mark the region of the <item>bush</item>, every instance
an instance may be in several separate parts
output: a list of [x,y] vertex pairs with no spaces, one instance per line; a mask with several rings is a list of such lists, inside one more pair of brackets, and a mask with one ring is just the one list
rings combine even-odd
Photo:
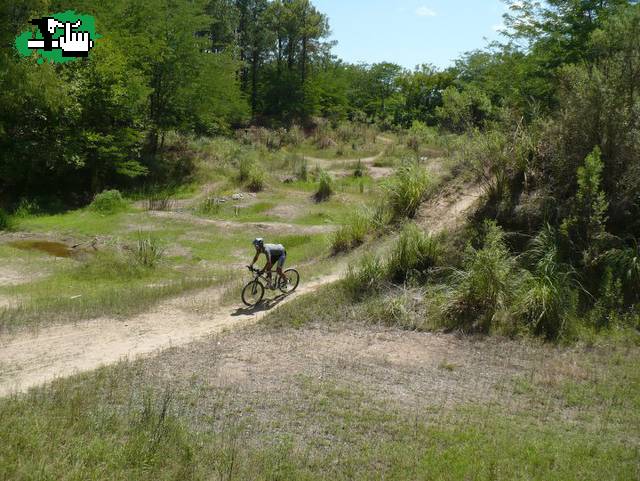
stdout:
[[253,169],[254,169],[254,161],[250,158],[244,155],[239,162],[239,169],[238,178],[239,182],[244,183],[249,179]]
[[209,215],[215,214],[219,213],[222,207],[222,203],[219,198],[215,197],[208,197],[202,201],[198,207],[198,212],[202,214]]
[[126,209],[128,204],[123,198],[121,194],[118,190],[107,190],[95,195],[93,201],[90,205],[91,210],[104,214],[113,214]]
[[463,268],[454,270],[451,280],[452,284],[447,301],[444,305],[443,318],[452,327],[460,327],[466,330],[489,332],[495,323],[511,304],[519,277],[516,267],[515,259],[511,256],[504,241],[504,235],[501,229],[493,222],[487,222],[485,226],[486,230],[484,245],[479,251],[469,246],[463,262]]
[[351,296],[357,299],[361,299],[366,297],[379,291],[385,282],[387,272],[385,262],[380,258],[371,254],[367,254],[362,257],[357,265],[350,265],[347,272],[344,282],[344,286]]
[[361,208],[352,216],[348,223],[340,227],[340,229],[334,233],[331,239],[331,245],[333,254],[337,254],[341,252],[345,252],[355,248],[364,243],[367,235],[371,230],[372,224],[367,211]]
[[137,243],[132,251],[133,260],[140,266],[148,268],[154,268],[160,261],[164,255],[164,248],[157,239],[148,234],[144,234],[139,231],[138,236]]
[[572,267],[560,261],[556,232],[548,226],[533,240],[530,248],[523,256],[530,264],[531,272],[523,271],[523,280],[520,284],[515,305],[515,312],[536,335],[544,335],[549,339],[555,339],[561,336],[566,330],[569,322],[575,315],[578,300],[577,289],[579,285],[576,279],[576,274]]
[[321,202],[325,201],[329,199],[333,193],[333,181],[329,174],[324,171],[320,171],[319,176],[319,183],[318,190],[314,196],[316,202]]
[[259,192],[264,189],[265,181],[265,174],[263,169],[255,165],[254,165],[250,172],[248,180],[247,187],[251,192]]
[[4,209],[0,208],[0,231],[6,230],[10,230],[12,226],[12,220],[8,213],[4,210]]
[[384,188],[387,194],[389,204],[395,218],[413,218],[427,193],[431,183],[430,179],[426,171],[416,163],[406,164],[399,168],[396,174],[385,184]]
[[389,258],[388,271],[389,278],[392,282],[401,283],[411,279],[425,279],[429,271],[438,265],[440,260],[442,251],[438,242],[433,237],[426,235],[415,223],[409,223],[403,229],[400,236],[393,249]]
[[365,169],[361,161],[362,160],[358,160],[356,167],[354,171],[354,177],[360,178],[364,176],[365,174]]

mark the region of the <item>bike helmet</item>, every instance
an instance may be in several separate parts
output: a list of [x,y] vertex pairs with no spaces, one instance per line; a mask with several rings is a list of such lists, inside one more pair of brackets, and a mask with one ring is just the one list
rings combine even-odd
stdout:
[[263,238],[257,238],[253,240],[253,245],[256,247],[263,247],[264,243],[264,242]]

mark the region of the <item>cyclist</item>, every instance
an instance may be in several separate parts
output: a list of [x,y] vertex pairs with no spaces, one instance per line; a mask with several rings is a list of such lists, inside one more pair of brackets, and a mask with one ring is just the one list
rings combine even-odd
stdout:
[[273,290],[277,287],[271,283],[271,269],[275,263],[278,276],[278,279],[283,278],[283,274],[282,269],[286,259],[286,250],[284,246],[280,244],[265,244],[263,238],[257,238],[252,242],[256,250],[256,253],[250,266],[251,270],[261,254],[265,255],[267,259],[267,262],[260,274],[267,272],[267,279],[269,283],[269,288]]

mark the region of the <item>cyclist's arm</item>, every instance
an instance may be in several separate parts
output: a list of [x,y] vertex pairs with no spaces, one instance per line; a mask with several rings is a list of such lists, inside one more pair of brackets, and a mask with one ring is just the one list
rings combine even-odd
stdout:
[[256,253],[256,254],[253,259],[250,265],[250,267],[253,267],[254,265],[257,261],[259,257],[260,253]]

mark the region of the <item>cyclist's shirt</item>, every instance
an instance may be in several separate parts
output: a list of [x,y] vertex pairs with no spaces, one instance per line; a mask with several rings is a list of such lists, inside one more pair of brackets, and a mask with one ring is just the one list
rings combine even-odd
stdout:
[[279,244],[264,244],[264,251],[267,257],[271,263],[275,263],[277,261],[282,257],[286,257],[286,251],[283,245]]

